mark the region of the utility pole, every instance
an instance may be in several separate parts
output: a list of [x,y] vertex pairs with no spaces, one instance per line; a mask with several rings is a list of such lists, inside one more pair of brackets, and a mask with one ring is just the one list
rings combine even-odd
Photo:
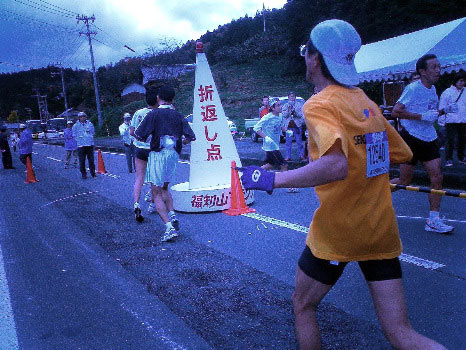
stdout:
[[38,89],[37,88],[33,91],[37,94],[30,96],[33,97],[37,97],[37,99],[39,111],[41,123],[46,123],[49,115],[47,103],[47,95],[41,95]]
[[265,12],[265,3],[263,3],[263,12],[262,10],[263,18],[263,30],[265,34],[266,31],[266,27]]
[[[62,87],[64,100],[65,108],[65,113],[66,121],[68,121],[68,108],[66,92],[64,79],[64,75],[63,68],[61,64],[59,64],[60,66],[60,71],[62,83]],[[54,76],[60,73],[56,73],[52,72],[51,75]]]
[[96,16],[88,17],[83,15],[79,16],[75,16],[78,21],[82,21],[86,24],[87,32],[80,32],[80,35],[86,35],[88,38],[90,49],[91,60],[92,66],[94,85],[95,90],[96,102],[98,116],[98,120],[99,128],[101,128],[103,123],[102,121],[102,117],[100,105],[100,101],[98,89],[98,84],[95,69],[93,50],[92,44],[91,35],[96,35],[96,32],[90,32],[89,25],[89,21],[94,22]]

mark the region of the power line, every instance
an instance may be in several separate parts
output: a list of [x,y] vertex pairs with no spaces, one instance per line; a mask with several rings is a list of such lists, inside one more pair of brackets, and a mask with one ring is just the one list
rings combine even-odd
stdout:
[[3,61],[0,61],[0,64],[3,64],[16,67],[22,68],[35,69],[32,67],[20,64]]
[[51,9],[52,11],[44,9],[45,8],[40,7],[41,6],[39,3],[39,7],[35,6],[34,6],[29,3],[31,3],[38,4],[29,0],[24,0],[30,2],[28,3],[24,2],[20,0],[14,0],[14,1],[33,8],[56,15],[59,15],[70,18],[74,18],[75,16],[53,9]]
[[[93,26],[100,31],[106,34],[110,37],[115,41],[117,42],[127,49],[133,52],[135,52],[135,50],[134,50],[127,45],[125,44],[121,41],[117,39],[112,35],[105,31],[99,27],[94,23],[92,23]],[[106,45],[105,43],[104,45]]]
[[111,46],[99,40],[94,37],[93,40],[98,42],[108,47],[113,48]]
[[[57,8],[64,11],[69,13],[74,16],[78,15],[78,13],[65,9],[61,7],[47,2],[48,1],[42,0],[37,0],[40,1],[42,3],[44,3]],[[29,1],[31,0],[27,0]]]
[[79,39],[81,39],[81,36],[77,36],[71,44],[69,50],[65,50],[61,56],[57,60],[62,62],[64,64],[62,65],[69,64],[70,64],[72,60],[76,55],[84,43],[84,41],[80,42],[79,43]]
[[[55,27],[54,30],[61,30],[59,31],[65,30],[70,33],[76,33],[79,31],[73,31],[71,28],[53,24],[49,23],[45,21],[39,20],[32,17],[19,14],[12,11],[1,9],[2,12],[8,12],[9,14],[4,13],[3,16],[5,16],[10,19],[20,22],[24,25],[24,20],[21,20],[21,18],[25,18],[31,21],[38,22],[40,23],[39,26],[43,27],[43,25],[52,26],[50,27]],[[53,28],[46,28],[51,30]],[[14,17],[9,17],[12,16]],[[12,18],[15,17],[17,18]],[[27,23],[30,24],[32,23]]]

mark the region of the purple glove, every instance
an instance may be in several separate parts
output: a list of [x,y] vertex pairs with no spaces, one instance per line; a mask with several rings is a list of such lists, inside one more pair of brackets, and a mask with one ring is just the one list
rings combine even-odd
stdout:
[[241,180],[243,185],[245,189],[252,189],[265,191],[269,194],[272,194],[275,176],[275,173],[270,171],[265,170],[260,167],[256,166],[248,166],[246,167],[238,168],[238,170],[242,172]]

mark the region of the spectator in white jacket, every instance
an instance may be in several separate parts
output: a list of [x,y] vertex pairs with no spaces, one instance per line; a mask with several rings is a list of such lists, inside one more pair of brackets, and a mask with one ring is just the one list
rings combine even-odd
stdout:
[[464,150],[465,146],[466,128],[466,97],[465,88],[466,74],[463,70],[455,75],[452,85],[443,92],[440,98],[439,107],[440,112],[444,115],[446,126],[446,134],[447,138],[446,147],[446,162],[445,166],[453,166],[453,152],[455,144],[455,139],[457,136],[457,151],[458,161],[463,164],[466,164],[466,160]]
[[72,133],[77,142],[78,150],[78,154],[80,170],[83,179],[87,179],[87,172],[85,166],[85,160],[87,156],[90,172],[92,177],[96,177],[95,169],[94,156],[94,133],[95,133],[93,124],[87,120],[87,115],[83,112],[78,113],[78,122],[75,123],[72,128]]

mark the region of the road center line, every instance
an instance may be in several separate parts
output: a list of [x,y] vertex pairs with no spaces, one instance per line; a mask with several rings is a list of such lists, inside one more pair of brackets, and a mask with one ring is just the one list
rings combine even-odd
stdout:
[[0,333],[0,349],[9,350],[18,350],[19,348],[16,330],[13,313],[11,305],[8,283],[6,276],[1,246],[0,247],[0,316],[0,329],[2,330]]
[[[250,218],[265,222],[278,226],[287,228],[299,232],[308,233],[309,228],[301,225],[291,223],[281,220],[265,216],[255,213],[247,213],[242,215]],[[406,254],[401,254],[399,258],[402,261],[431,270],[435,270],[446,266],[446,265],[432,261],[420,258]]]

